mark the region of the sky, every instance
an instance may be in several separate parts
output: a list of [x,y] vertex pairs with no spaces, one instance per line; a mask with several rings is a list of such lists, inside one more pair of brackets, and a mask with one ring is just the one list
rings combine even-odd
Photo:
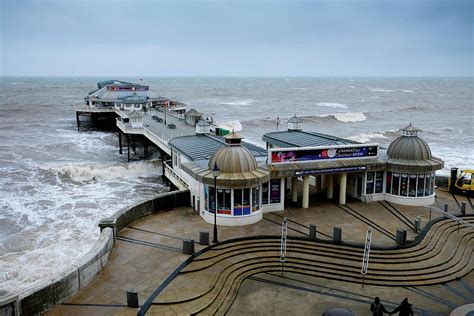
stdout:
[[301,1],[297,0],[199,1],[179,0],[173,1],[113,0],[0,0],[0,76],[468,76],[473,77],[474,38],[473,34],[474,0],[355,0]]

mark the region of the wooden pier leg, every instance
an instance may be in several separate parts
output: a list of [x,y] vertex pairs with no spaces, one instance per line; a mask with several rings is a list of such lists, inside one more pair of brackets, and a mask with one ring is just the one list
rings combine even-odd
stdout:
[[122,152],[122,134],[120,130],[119,130],[118,134],[119,138],[119,153],[121,156]]
[[80,126],[79,111],[76,111],[76,116],[77,130],[80,131]]

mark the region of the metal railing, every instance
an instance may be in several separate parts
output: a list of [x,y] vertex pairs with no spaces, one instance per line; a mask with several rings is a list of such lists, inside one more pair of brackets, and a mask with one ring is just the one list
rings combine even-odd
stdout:
[[439,208],[431,206],[427,206],[424,208],[428,208],[430,211],[430,222],[431,220],[431,212],[434,211],[454,221],[458,224],[458,232],[461,225],[468,227],[469,228],[474,228],[474,225],[462,219]]
[[179,188],[183,190],[185,189],[189,189],[189,186],[184,179],[181,178],[173,169],[169,164],[172,161],[168,160],[163,162],[165,169],[165,176],[166,176]]

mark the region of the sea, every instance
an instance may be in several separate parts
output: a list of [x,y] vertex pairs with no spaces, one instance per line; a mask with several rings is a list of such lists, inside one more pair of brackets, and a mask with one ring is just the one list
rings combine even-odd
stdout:
[[161,95],[187,104],[188,108],[194,108],[224,127],[238,131],[250,142],[262,144],[262,135],[268,132],[286,129],[286,120],[295,114],[303,119],[303,130],[334,135],[362,142],[376,143],[385,148],[400,134],[399,129],[411,123],[422,130],[419,135],[430,145],[433,155],[445,160],[445,168],[438,173],[448,175],[451,167],[474,168],[474,133],[473,129],[474,95],[474,78],[314,78],[272,77],[252,78],[230,77],[149,77],[100,78],[44,77],[0,77],[0,296],[25,291],[66,269],[92,248],[99,236],[98,222],[124,207],[153,197],[167,189],[161,181],[161,167],[156,160],[128,162],[126,155],[119,154],[117,133],[77,130],[75,119],[74,105],[81,105],[88,92],[95,89],[97,81],[113,79],[145,83]]

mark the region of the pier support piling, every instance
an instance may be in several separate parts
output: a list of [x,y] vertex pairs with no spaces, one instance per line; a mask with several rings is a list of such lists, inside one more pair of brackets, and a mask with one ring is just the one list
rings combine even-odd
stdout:
[[122,154],[122,134],[120,130],[119,130],[118,134],[119,138],[119,154]]

